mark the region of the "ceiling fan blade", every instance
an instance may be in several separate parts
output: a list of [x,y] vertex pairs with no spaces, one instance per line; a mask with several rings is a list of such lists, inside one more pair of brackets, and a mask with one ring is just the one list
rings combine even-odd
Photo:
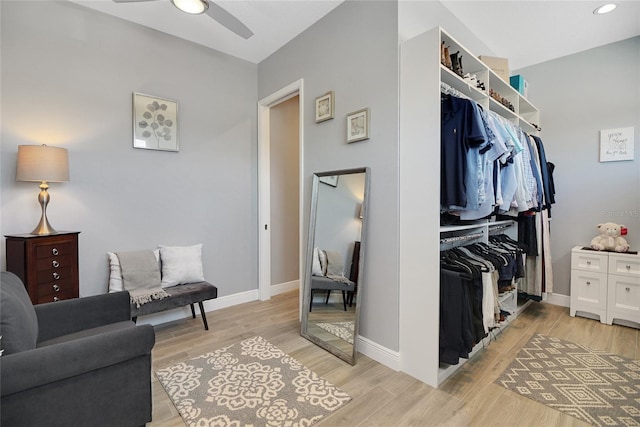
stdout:
[[152,1],[156,1],[154,0],[112,0],[113,2],[120,3],[126,3],[141,2]]
[[[233,32],[246,39],[250,38],[254,34],[248,27],[235,17],[224,9],[212,1],[209,1],[209,7],[206,13],[208,15],[219,23]],[[140,0],[133,0],[138,1]]]

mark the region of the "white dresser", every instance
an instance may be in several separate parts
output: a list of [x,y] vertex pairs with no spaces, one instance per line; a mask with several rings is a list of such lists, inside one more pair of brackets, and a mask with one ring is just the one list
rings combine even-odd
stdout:
[[612,324],[614,320],[625,320],[640,324],[640,255],[632,254],[586,250],[581,247],[574,247],[572,251],[571,266],[571,284],[570,315],[575,316],[577,311],[598,315],[602,323]]

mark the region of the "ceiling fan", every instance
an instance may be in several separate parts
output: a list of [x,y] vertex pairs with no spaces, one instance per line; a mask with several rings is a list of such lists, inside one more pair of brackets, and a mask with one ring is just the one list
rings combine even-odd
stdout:
[[[171,0],[172,4],[183,12],[191,14],[200,14],[205,13],[216,21],[236,34],[246,39],[250,38],[254,33],[244,24],[241,21],[211,0]],[[154,0],[113,0],[114,2],[119,3],[141,2],[148,1],[156,1]]]

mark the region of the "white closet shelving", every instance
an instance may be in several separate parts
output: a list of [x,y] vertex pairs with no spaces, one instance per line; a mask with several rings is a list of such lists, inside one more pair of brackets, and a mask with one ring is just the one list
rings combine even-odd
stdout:
[[[464,73],[476,76],[478,80],[484,83],[486,90],[482,90],[469,84],[469,81],[464,79],[440,63],[440,80],[474,100],[485,109],[493,111],[506,118],[515,124],[520,126],[525,132],[532,133],[537,135],[538,131],[534,125],[540,125],[540,114],[537,108],[473,54],[456,40],[440,28],[440,42],[449,47],[449,52],[460,52]],[[493,90],[512,104],[514,111],[511,110],[489,95],[491,90]]]
[[[530,134],[537,134],[540,116],[539,110],[450,35],[438,27],[401,43],[400,98],[400,253],[399,259],[400,307],[400,340],[401,370],[436,388],[465,362],[463,358],[458,365],[439,365],[439,312],[440,290],[439,264],[440,238],[457,234],[483,233],[485,240],[496,223],[484,221],[462,226],[440,226],[440,83],[444,83],[479,103],[482,107],[506,118]],[[460,51],[464,73],[475,74],[479,81],[484,82],[486,91],[480,90],[440,63],[440,45],[444,41],[451,53]],[[491,88],[514,105],[512,111],[488,95]],[[494,333],[476,346],[470,357],[485,347]],[[516,298],[515,293],[504,298]]]

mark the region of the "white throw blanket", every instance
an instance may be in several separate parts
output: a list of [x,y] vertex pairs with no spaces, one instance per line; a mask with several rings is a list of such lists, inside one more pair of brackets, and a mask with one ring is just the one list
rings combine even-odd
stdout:
[[153,251],[147,250],[142,251],[122,252],[116,253],[120,262],[122,271],[123,285],[124,289],[129,292],[131,301],[139,308],[144,303],[169,297],[161,286],[161,276],[159,267]]

